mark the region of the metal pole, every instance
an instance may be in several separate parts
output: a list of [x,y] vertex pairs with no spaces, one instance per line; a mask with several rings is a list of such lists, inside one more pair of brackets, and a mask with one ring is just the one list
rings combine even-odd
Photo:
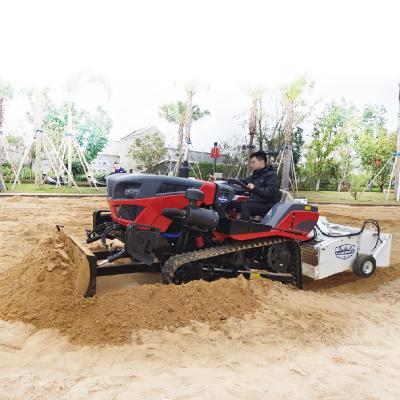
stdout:
[[[375,181],[380,175],[387,165],[392,159],[393,156],[391,156],[384,165],[370,182],[365,187],[363,191],[364,193],[371,184],[371,188],[372,186]],[[395,161],[396,163],[396,160]]]
[[292,151],[292,147],[290,144],[286,144],[284,147],[282,155],[283,164],[282,177],[281,185],[281,189],[285,191],[289,191],[289,190],[290,182],[289,184],[290,176],[290,169],[292,161],[293,154]]
[[42,187],[43,180],[42,179],[42,132],[44,132],[40,129],[36,129],[35,134],[35,189],[41,189]]
[[391,189],[392,181],[394,176],[396,164],[396,162],[394,162],[393,165],[389,181],[389,183],[386,196],[386,202],[389,198],[390,190]]
[[[68,109],[68,130],[66,134],[67,135],[68,163],[68,176],[73,176],[72,173],[72,107],[70,103],[69,102]],[[68,181],[68,186],[69,186],[73,185],[69,178]]]
[[64,170],[65,168],[64,161],[65,157],[65,153],[67,148],[67,139],[65,135],[64,138],[60,146],[60,149],[61,159],[59,154],[57,151],[51,141],[50,142],[52,145],[55,151],[55,153],[59,160],[60,160],[57,178],[57,186],[61,185],[60,184],[61,171],[62,171],[64,165]]
[[[0,191],[3,190],[7,191],[6,185],[3,177],[2,170],[2,154],[0,151]],[[3,133],[0,129],[0,139],[3,139]],[[0,143],[0,150],[2,146],[1,140]],[[5,149],[5,145],[3,144],[4,149]]]
[[19,174],[20,175],[24,164],[26,159],[28,156],[30,150],[33,145],[33,142],[26,147],[26,148],[20,163],[13,183],[12,190],[14,190],[16,184],[19,178]]
[[400,195],[400,158],[398,155],[400,152],[400,81],[398,84],[399,90],[399,94],[398,98],[399,102],[398,119],[397,138],[397,144],[395,160],[395,175],[396,179],[395,182],[395,186],[396,200],[399,201]]

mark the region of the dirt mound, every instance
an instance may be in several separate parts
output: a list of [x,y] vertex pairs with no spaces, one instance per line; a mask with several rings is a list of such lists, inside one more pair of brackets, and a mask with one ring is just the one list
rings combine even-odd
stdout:
[[355,294],[370,293],[387,284],[400,278],[400,264],[393,264],[388,268],[377,268],[373,276],[367,279],[362,279],[358,277],[352,272],[348,271],[320,280],[314,281],[310,279],[306,279],[304,286],[306,290],[311,290],[328,293],[344,293]]
[[180,286],[146,285],[90,299],[77,298],[74,294],[75,267],[71,262],[62,242],[56,237],[40,241],[37,249],[15,266],[0,276],[0,319],[19,320],[33,324],[39,328],[56,328],[76,342],[99,344],[121,344],[130,340],[132,330],[172,328],[187,325],[193,320],[214,324],[218,324],[230,317],[239,318],[257,309],[261,293],[260,286],[251,284],[243,279],[231,281],[222,280],[211,284],[199,281]]
[[339,298],[333,307],[331,297],[323,294],[298,291],[273,282],[261,281],[249,281],[242,278],[218,281],[210,283],[199,281],[180,286],[155,284],[133,287],[114,293],[110,293],[90,299],[79,298],[74,294],[76,274],[76,267],[72,264],[64,245],[57,237],[42,239],[35,250],[21,262],[0,276],[0,319],[17,320],[32,324],[39,328],[56,328],[76,343],[99,345],[122,344],[132,341],[132,333],[145,329],[149,330],[172,329],[189,325],[194,321],[207,324],[213,329],[226,330],[227,335],[234,335],[231,323],[226,325],[227,320],[236,321],[257,317],[263,335],[269,334],[307,341],[317,336],[329,340],[348,326],[348,315],[346,304],[342,304]]

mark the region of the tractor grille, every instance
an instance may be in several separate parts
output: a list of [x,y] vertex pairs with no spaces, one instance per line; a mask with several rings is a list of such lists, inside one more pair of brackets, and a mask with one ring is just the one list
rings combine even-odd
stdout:
[[110,198],[117,199],[136,198],[139,193],[141,189],[142,185],[142,183],[138,182],[123,182],[113,186],[111,185],[108,186],[108,195]]
[[142,210],[144,209],[144,207],[135,205],[121,205],[119,208],[118,213],[118,217],[122,219],[134,221]]
[[157,192],[157,194],[162,194],[180,192],[185,192],[186,190],[187,189],[191,187],[191,186],[186,185],[172,184],[162,183],[164,184],[161,184]]

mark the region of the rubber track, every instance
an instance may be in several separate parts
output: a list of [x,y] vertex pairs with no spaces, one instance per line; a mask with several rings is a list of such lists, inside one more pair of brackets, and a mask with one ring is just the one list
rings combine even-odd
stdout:
[[171,257],[167,260],[162,268],[163,283],[172,283],[174,282],[173,278],[177,270],[183,265],[191,262],[205,259],[245,250],[260,247],[269,246],[276,243],[293,242],[289,239],[276,237],[278,238],[272,238],[261,240],[247,241],[242,243],[228,244],[180,254]]

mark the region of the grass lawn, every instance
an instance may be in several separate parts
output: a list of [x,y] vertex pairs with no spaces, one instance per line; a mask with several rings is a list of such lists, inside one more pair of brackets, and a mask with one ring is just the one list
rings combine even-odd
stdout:
[[12,190],[12,184],[6,183],[8,192],[1,192],[4,193],[17,193],[34,193],[43,194],[47,193],[52,194],[98,194],[102,195],[106,193],[106,187],[99,187],[96,191],[96,188],[92,187],[85,186],[79,187],[80,193],[75,186],[69,187],[59,186],[44,184],[42,189],[35,189],[35,185],[32,183],[25,183],[15,186],[14,190]]
[[394,200],[394,195],[395,194],[391,193],[387,202],[386,199],[386,193],[370,192],[365,192],[361,193],[358,199],[356,200],[351,196],[349,192],[320,191],[319,192],[311,191],[299,191],[299,197],[307,198],[310,203],[315,202],[327,202],[355,204],[372,204],[395,205],[399,205],[399,203]]
[[[394,199],[393,192],[390,196],[390,200],[386,202],[386,193],[370,192],[365,192],[361,194],[358,200],[356,200],[351,196],[349,192],[319,191],[321,192],[309,191],[299,191],[299,197],[306,198],[309,203],[328,202],[354,204],[371,204],[394,205],[399,205]],[[102,187],[98,188],[98,190],[92,187],[82,186],[79,193],[75,187],[57,187],[54,185],[43,185],[43,189],[35,189],[34,183],[25,183],[20,185],[16,185],[14,191],[11,190],[12,184],[7,184],[8,192],[0,192],[6,194],[17,193],[58,194],[64,195],[71,194],[95,194],[102,195],[106,194],[106,188]]]

